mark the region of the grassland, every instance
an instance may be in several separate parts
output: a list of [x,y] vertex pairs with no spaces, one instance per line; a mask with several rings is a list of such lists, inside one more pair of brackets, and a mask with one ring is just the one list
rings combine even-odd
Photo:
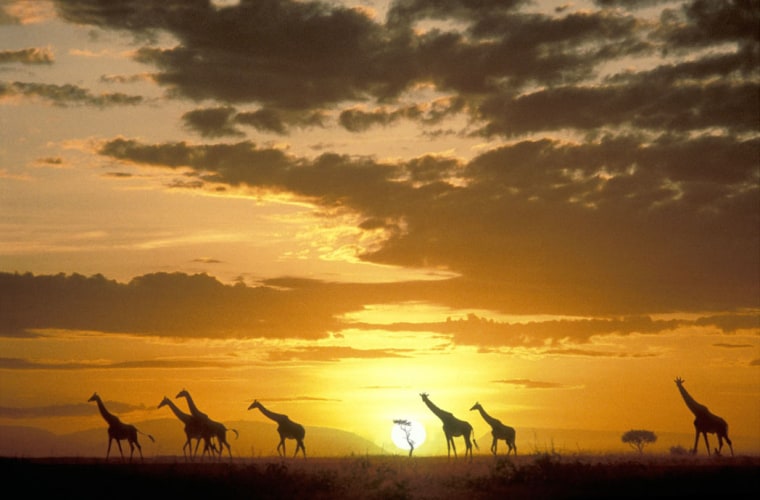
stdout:
[[88,458],[0,458],[4,489],[28,498],[127,499],[155,498],[262,499],[447,499],[628,498],[662,498],[701,497],[715,493],[721,498],[760,498],[760,456],[726,457],[645,455],[561,455],[550,452],[514,457],[476,456],[473,462],[442,457],[354,456],[336,458],[280,459],[276,457],[187,463],[180,457],[158,457],[127,463],[112,457],[110,461]]

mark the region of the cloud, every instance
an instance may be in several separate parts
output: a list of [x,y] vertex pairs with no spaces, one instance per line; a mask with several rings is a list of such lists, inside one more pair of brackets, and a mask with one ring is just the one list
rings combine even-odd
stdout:
[[[328,337],[329,332],[340,328],[338,316],[358,307],[356,299],[340,303],[344,297],[336,297],[335,302],[326,302],[316,294],[305,293],[303,289],[279,290],[266,286],[257,287],[227,286],[206,275],[156,274],[138,277],[124,285],[99,275],[88,277],[77,275],[38,276],[0,273],[0,295],[2,303],[15,305],[0,308],[1,335],[16,336],[24,330],[55,328],[177,337],[210,338],[214,337],[315,339]],[[156,360],[138,362],[137,366],[172,367],[182,362]],[[19,369],[48,368],[22,360],[12,360],[7,366]],[[74,365],[64,363],[53,367],[59,369],[70,368]],[[129,368],[132,364],[116,364],[108,367]],[[303,315],[293,314],[298,310],[309,312]]]
[[133,106],[145,102],[141,96],[129,95],[121,93],[104,93],[96,95],[85,89],[75,85],[67,84],[62,85],[20,82],[0,82],[0,98],[20,96],[30,98],[36,97],[50,102],[58,106],[65,107],[71,105],[86,105],[100,107],[129,105]]
[[[0,407],[0,418],[18,419],[37,418],[64,417],[74,417],[91,416],[97,411],[92,403],[83,403],[63,405],[54,405],[34,407]],[[127,413],[133,411],[140,411],[148,409],[145,405],[135,405],[114,401],[108,401],[107,405],[110,410],[120,414]]]
[[51,50],[47,48],[26,48],[28,49],[14,50],[0,50],[0,64],[14,63],[31,64],[52,64],[54,61],[54,56]]
[[[148,32],[164,31],[179,40],[172,48],[141,47],[135,58],[158,69],[154,79],[174,96],[200,101],[208,98],[223,103],[255,103],[263,107],[259,111],[242,113],[236,119],[260,129],[285,134],[285,122],[300,123],[295,117],[284,120],[280,113],[303,112],[301,123],[308,123],[307,115],[329,107],[341,107],[339,125],[358,133],[373,125],[388,125],[402,118],[416,119],[427,102],[386,109],[385,105],[424,85],[451,95],[457,110],[467,110],[483,135],[510,136],[532,132],[631,126],[663,131],[729,127],[754,132],[758,106],[754,91],[757,85],[757,10],[743,2],[687,2],[675,9],[663,4],[660,20],[641,17],[640,3],[622,1],[598,2],[601,9],[540,14],[524,10],[530,2],[391,1],[385,22],[367,16],[361,9],[309,1],[243,2],[215,9],[211,4],[155,0],[132,3],[116,12],[96,0],[56,1],[59,15],[68,22],[129,31],[142,38]],[[371,101],[382,106],[372,111],[359,110],[354,103]],[[608,65],[627,68],[600,81]],[[677,58],[680,54],[705,48],[717,49],[698,53],[698,58]],[[419,29],[421,23],[432,21],[445,23],[434,29]],[[432,113],[418,123],[436,124]],[[726,44],[736,44],[736,51],[726,50]],[[657,65],[655,55],[668,55]],[[635,58],[648,60],[644,65],[635,64]]]
[[215,264],[224,263],[221,260],[212,258],[205,257],[203,258],[199,258],[193,259],[193,262],[208,264]]
[[741,344],[719,343],[714,343],[716,344],[711,344],[715,347],[725,348],[732,349],[737,349],[754,348],[754,345],[750,344]]
[[235,118],[235,122],[251,126],[261,131],[267,131],[279,134],[286,134],[287,128],[277,111],[270,109],[261,109],[253,112],[239,113]]
[[[182,338],[234,338],[299,339],[309,342],[335,337],[344,329],[433,334],[453,345],[488,348],[529,347],[555,354],[601,356],[623,356],[616,353],[573,349],[599,337],[614,335],[660,335],[693,326],[712,326],[718,331],[727,323],[753,329],[755,311],[710,318],[660,320],[645,316],[550,320],[513,323],[487,319],[472,313],[461,319],[442,318],[428,322],[363,323],[345,320],[346,313],[361,311],[367,303],[401,303],[412,300],[426,302],[461,310],[478,305],[489,296],[494,300],[493,291],[488,289],[464,293],[461,279],[424,282],[346,284],[287,278],[266,280],[254,288],[240,283],[225,285],[204,274],[159,273],[140,276],[127,283],[119,283],[98,275],[87,277],[80,275],[41,275],[0,273],[0,300],[9,307],[0,308],[0,336],[35,339],[36,331],[74,330]],[[236,365],[233,361],[208,359],[153,359],[124,362],[46,362],[16,358],[0,359],[0,368],[18,370],[127,369],[140,368],[176,369],[192,366],[227,367]],[[328,362],[348,358],[397,358],[412,355],[408,349],[359,349],[350,347],[307,344],[301,347],[267,349],[267,361],[307,360]],[[498,311],[499,303],[489,304]]]
[[302,401],[315,402],[341,402],[342,400],[338,399],[317,397],[309,396],[297,396],[295,397],[281,397],[267,398],[266,401],[269,402],[298,402]]
[[542,381],[536,381],[528,379],[505,379],[501,380],[494,380],[491,382],[516,386],[525,389],[558,389],[566,387],[564,384]]
[[312,160],[246,141],[232,144],[194,145],[183,143],[146,144],[121,138],[103,142],[98,151],[103,155],[138,165],[180,169],[196,181],[193,186],[248,188],[257,193],[284,193],[326,209],[338,208],[356,213],[363,231],[381,231],[382,244],[357,255],[366,261],[390,265],[449,269],[468,280],[462,285],[483,300],[477,282],[489,287],[508,286],[510,301],[551,303],[555,313],[585,313],[593,303],[603,313],[622,314],[676,310],[718,310],[724,307],[755,307],[760,286],[757,282],[760,214],[754,209],[760,201],[756,152],[760,145],[758,139],[717,135],[682,136],[667,133],[652,141],[632,134],[574,143],[546,139],[520,141],[491,150],[464,163],[449,158],[430,156],[395,162],[380,162],[372,158],[325,153]]
[[115,369],[143,369],[147,368],[170,369],[179,369],[201,367],[209,367],[218,368],[231,366],[230,363],[196,359],[190,360],[140,360],[124,362],[52,362],[48,361],[42,362],[16,358],[0,358],[0,369],[13,370],[92,370]]
[[187,128],[199,132],[201,136],[208,138],[212,138],[228,136],[232,137],[245,135],[234,127],[230,119],[234,113],[234,109],[229,107],[220,107],[195,110],[185,113],[182,117]]
[[346,346],[309,346],[300,348],[277,350],[270,351],[266,360],[278,362],[281,361],[292,361],[296,360],[303,361],[334,362],[343,359],[363,359],[394,358],[405,357],[411,351],[403,349],[358,349]]

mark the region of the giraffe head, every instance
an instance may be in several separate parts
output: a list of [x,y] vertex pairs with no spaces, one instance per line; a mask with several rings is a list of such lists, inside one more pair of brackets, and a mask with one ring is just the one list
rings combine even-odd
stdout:
[[428,399],[429,394],[427,393],[420,393],[420,395],[423,401],[427,401]]
[[258,400],[254,400],[248,408],[248,410],[249,410],[260,407],[260,402],[259,404]]
[[160,408],[170,403],[170,399],[169,401],[168,397],[164,396],[164,397],[160,403],[159,404],[157,408]]
[[684,382],[684,380],[682,378],[678,377],[675,380],[676,386],[681,387]]
[[178,393],[175,397],[176,398],[180,398],[182,397],[189,398],[190,396],[187,390],[183,388],[183,390]]
[[88,400],[88,402],[98,401],[99,397],[97,393],[93,393],[93,394]]
[[470,411],[477,410],[483,409],[479,402],[476,402],[470,409]]

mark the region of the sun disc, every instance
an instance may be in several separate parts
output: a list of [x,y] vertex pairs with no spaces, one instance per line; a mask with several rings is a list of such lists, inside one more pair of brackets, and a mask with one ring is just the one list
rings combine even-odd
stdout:
[[422,424],[415,420],[407,419],[406,420],[410,425],[405,425],[394,423],[391,432],[391,438],[394,444],[399,448],[405,450],[410,450],[410,440],[415,449],[424,443],[426,436],[425,430]]

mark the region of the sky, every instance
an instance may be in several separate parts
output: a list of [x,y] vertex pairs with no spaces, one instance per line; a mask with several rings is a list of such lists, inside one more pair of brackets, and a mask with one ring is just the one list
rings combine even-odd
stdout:
[[692,417],[673,382],[680,376],[694,398],[728,421],[736,451],[760,450],[760,4],[757,0],[715,1],[332,0],[134,0],[0,1],[0,425],[26,426],[66,433],[105,425],[88,399],[96,391],[129,423],[168,416],[157,402],[186,388],[201,409],[218,421],[267,421],[247,408],[254,398],[306,425],[339,428],[381,444],[389,442],[394,418],[422,424],[430,440],[441,424],[419,397],[424,391],[437,405],[471,422],[478,437],[491,429],[471,407],[477,400],[491,415],[518,429],[518,448],[536,428],[693,433]]

